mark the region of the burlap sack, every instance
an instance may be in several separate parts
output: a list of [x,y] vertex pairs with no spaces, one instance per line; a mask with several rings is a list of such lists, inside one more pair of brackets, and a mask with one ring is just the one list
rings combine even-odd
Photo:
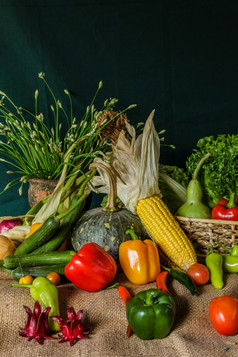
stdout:
[[[50,357],[54,356],[61,357],[69,356],[74,357],[109,357],[135,357],[149,356],[164,357],[208,357],[219,356],[233,357],[238,356],[238,335],[230,337],[223,336],[217,333],[211,325],[208,314],[209,301],[214,297],[229,294],[238,296],[238,278],[236,274],[225,275],[225,287],[221,290],[217,290],[210,284],[198,288],[198,296],[192,296],[188,290],[173,279],[169,285],[171,293],[175,300],[177,307],[176,320],[172,331],[169,336],[161,340],[142,341],[134,335],[126,339],[127,321],[125,311],[125,306],[118,293],[117,289],[110,289],[95,293],[90,293],[77,289],[71,284],[58,286],[61,315],[65,317],[66,308],[71,305],[77,310],[84,309],[84,325],[90,328],[90,338],[79,340],[71,348],[68,342],[59,344],[57,340],[45,340],[43,345],[39,345],[35,340],[29,342],[18,334],[19,328],[25,325],[26,314],[23,305],[33,308],[34,302],[28,288],[11,287],[12,281],[7,274],[1,273],[0,288],[0,357],[14,357],[18,356],[31,357]],[[123,274],[119,274],[115,280],[128,288],[132,294],[148,288],[156,287],[155,283],[141,286],[137,286],[130,284]]]

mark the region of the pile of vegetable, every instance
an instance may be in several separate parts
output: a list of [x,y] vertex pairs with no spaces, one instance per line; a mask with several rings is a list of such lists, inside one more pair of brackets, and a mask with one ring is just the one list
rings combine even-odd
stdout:
[[[194,247],[179,225],[165,201],[170,202],[172,208],[187,216],[204,216],[210,214],[210,208],[202,202],[202,197],[205,180],[198,180],[209,167],[216,156],[209,146],[209,152],[194,153],[194,165],[190,166],[192,178],[182,169],[161,165],[159,171],[159,153],[160,141],[153,124],[153,111],[144,126],[143,133],[137,137],[134,128],[126,121],[126,131],[122,130],[116,140],[112,142],[112,152],[100,158],[96,157],[85,174],[71,176],[66,180],[68,163],[74,144],[65,157],[65,165],[58,184],[53,193],[35,206],[23,217],[17,220],[4,221],[0,227],[3,235],[20,226],[28,237],[16,246],[5,235],[2,241],[6,248],[1,257],[0,269],[10,274],[16,282],[12,286],[29,288],[35,303],[33,311],[24,305],[27,315],[26,327],[20,329],[19,334],[30,340],[34,338],[42,344],[45,339],[52,339],[55,332],[61,331],[60,342],[69,341],[71,347],[79,338],[86,338],[90,331],[82,325],[82,309],[76,313],[73,307],[67,308],[67,321],[61,316],[62,312],[58,296],[57,284],[70,282],[79,289],[94,293],[106,288],[117,286],[119,293],[126,305],[126,316],[128,321],[127,338],[133,333],[140,339],[165,338],[172,332],[176,316],[176,307],[175,300],[169,286],[170,280],[174,279],[184,286],[193,297],[203,285],[210,283],[217,289],[222,289],[224,285],[223,274],[238,272],[238,249],[236,245],[230,250],[220,244],[226,254],[217,254],[209,247],[205,263],[198,263]],[[211,302],[208,315],[214,328],[221,334],[232,335],[238,333],[238,298],[223,296]],[[152,282],[157,286],[153,289],[145,289],[133,297],[125,287],[114,284],[119,269],[132,284],[143,285]],[[107,193],[107,202],[104,206],[85,211],[85,203],[92,190]],[[230,315],[230,305],[236,313]],[[45,308],[41,312],[41,304]]]

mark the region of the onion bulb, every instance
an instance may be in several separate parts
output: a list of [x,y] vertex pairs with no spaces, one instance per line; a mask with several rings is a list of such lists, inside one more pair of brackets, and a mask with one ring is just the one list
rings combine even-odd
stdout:
[[8,238],[2,235],[0,235],[0,258],[1,260],[5,258],[6,256],[13,255],[14,252],[16,248],[13,242]]

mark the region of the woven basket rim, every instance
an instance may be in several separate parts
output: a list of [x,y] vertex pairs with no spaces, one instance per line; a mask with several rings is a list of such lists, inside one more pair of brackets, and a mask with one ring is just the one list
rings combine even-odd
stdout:
[[209,219],[195,218],[179,216],[176,216],[174,217],[180,221],[189,222],[195,222],[208,223],[213,224],[230,225],[238,225],[238,221],[227,220]]

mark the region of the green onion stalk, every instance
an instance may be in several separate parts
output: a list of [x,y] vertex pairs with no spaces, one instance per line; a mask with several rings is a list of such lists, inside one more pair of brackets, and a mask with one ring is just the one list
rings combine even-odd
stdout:
[[[1,98],[0,101],[0,134],[3,138],[0,142],[0,160],[12,168],[6,172],[9,174],[17,174],[17,177],[8,183],[1,193],[16,185],[20,184],[19,194],[22,194],[23,186],[30,178],[55,179],[59,179],[63,170],[65,165],[67,165],[67,172],[68,186],[77,182],[78,177],[88,171],[88,167],[95,157],[100,156],[102,152],[107,152],[110,141],[105,138],[102,140],[99,139],[99,134],[109,122],[99,123],[100,116],[106,111],[112,112],[113,109],[118,100],[114,98],[110,100],[106,99],[103,104],[101,109],[97,111],[94,105],[95,100],[102,86],[102,82],[100,82],[91,102],[87,107],[85,113],[79,121],[74,117],[73,110],[72,99],[68,90],[64,90],[69,102],[69,112],[64,108],[60,100],[56,98],[43,73],[39,73],[39,78],[42,79],[51,96],[53,103],[50,107],[53,115],[53,126],[50,128],[46,125],[43,113],[39,112],[38,105],[39,90],[35,90],[35,109],[33,113],[26,109],[17,106],[4,92],[0,91]],[[110,120],[110,121],[115,119],[127,110],[135,106],[131,105],[124,110],[116,113]],[[62,134],[62,123],[65,120],[67,124],[66,133]],[[70,159],[65,162],[65,158],[68,152],[70,152]]]

